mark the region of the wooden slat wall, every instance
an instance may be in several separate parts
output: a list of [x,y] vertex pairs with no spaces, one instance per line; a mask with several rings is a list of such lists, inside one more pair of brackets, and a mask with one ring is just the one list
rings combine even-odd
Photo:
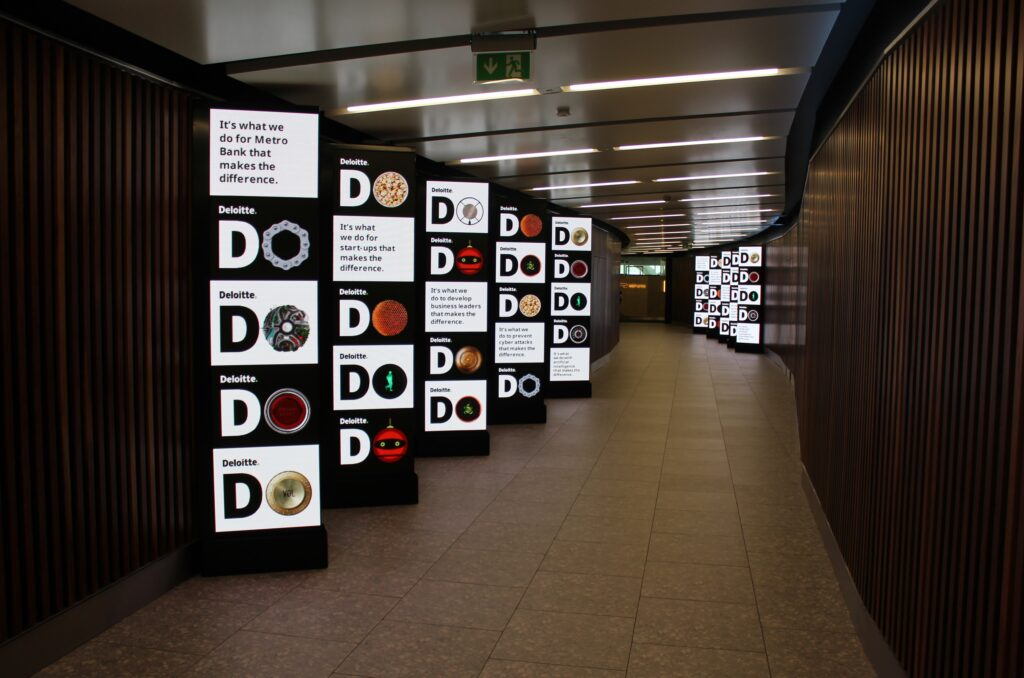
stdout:
[[189,105],[186,95],[124,72],[0,19],[0,262],[4,306],[0,334],[3,434],[0,479],[0,643],[188,541],[191,533],[191,455],[188,161],[190,130]]
[[1024,18],[1019,0],[950,0],[938,6],[882,63],[812,162],[798,227],[768,248],[769,300],[779,293],[775,284],[794,285],[781,297],[793,299],[790,315],[770,313],[769,344],[783,355],[795,374],[803,459],[865,604],[910,676],[1024,676],[1024,443],[1024,312],[1024,189],[1021,164],[1024,109]]

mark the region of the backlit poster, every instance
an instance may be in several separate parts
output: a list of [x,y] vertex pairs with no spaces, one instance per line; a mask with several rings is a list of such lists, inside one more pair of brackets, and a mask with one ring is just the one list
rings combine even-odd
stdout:
[[324,148],[323,165],[325,221],[329,226],[329,247],[322,265],[330,274],[323,287],[321,306],[325,385],[324,401],[332,413],[323,426],[321,461],[325,505],[329,507],[413,503],[419,498],[413,460],[418,442],[420,395],[416,386],[416,347],[418,308],[416,289],[416,203],[415,156],[410,152],[380,150],[338,145]]
[[491,207],[494,264],[490,306],[494,357],[491,368],[489,422],[494,423],[543,423],[546,419],[545,397],[548,383],[547,360],[547,331],[550,315],[549,273],[547,253],[551,223],[542,203],[494,192]]
[[556,216],[551,219],[549,266],[551,281],[547,301],[551,313],[548,360],[549,393],[553,397],[589,397],[591,393],[590,372],[592,249],[592,222],[590,218]]
[[421,245],[418,249],[422,270],[422,342],[420,348],[422,407],[421,424],[423,430],[421,454],[435,455],[489,454],[488,415],[488,381],[494,358],[489,321],[490,303],[490,281],[493,275],[494,253],[490,236],[490,186],[483,182],[449,181],[426,181],[423,192]]
[[763,248],[759,246],[739,247],[738,254],[737,285],[733,295],[736,301],[736,342],[737,350],[754,351],[762,350],[763,299]]
[[[202,348],[199,353],[197,419],[199,466],[206,471],[201,489],[210,512],[203,541],[203,569],[208,575],[326,566],[326,535],[321,523],[321,505],[319,428],[326,414],[320,397],[318,364],[321,359],[318,257],[324,245],[319,209],[319,115],[314,113],[200,107],[195,114],[195,230],[197,247],[203,254],[197,264],[196,322]],[[258,550],[266,558],[252,558]]]
[[693,320],[693,326],[696,331],[702,333],[707,331],[709,316],[710,286],[710,257],[705,255],[699,255],[694,257],[695,276],[694,293],[695,310]]

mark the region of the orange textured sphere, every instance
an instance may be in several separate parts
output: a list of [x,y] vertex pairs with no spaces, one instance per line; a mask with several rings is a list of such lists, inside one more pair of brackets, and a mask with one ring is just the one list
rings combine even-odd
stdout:
[[536,237],[543,231],[543,223],[540,217],[534,214],[527,214],[522,217],[520,224],[520,230],[525,237]]
[[394,336],[400,333],[406,328],[408,321],[408,313],[403,304],[394,300],[383,300],[373,308],[371,319],[374,329],[383,336]]

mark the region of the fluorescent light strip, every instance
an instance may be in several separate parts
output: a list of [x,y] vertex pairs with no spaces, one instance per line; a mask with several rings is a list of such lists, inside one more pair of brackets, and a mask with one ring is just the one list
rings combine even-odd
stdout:
[[768,68],[714,73],[691,74],[599,82],[564,85],[561,89],[566,92],[580,92],[637,87],[666,85],[766,77],[781,75],[781,68]]
[[648,226],[626,226],[626,230],[639,230],[642,228],[677,228],[680,226],[687,226],[691,224],[685,223],[658,223]]
[[656,179],[652,180],[656,183],[668,182],[689,181],[747,177],[764,176],[772,174],[776,174],[776,172],[761,171],[759,172],[737,173],[710,175],[700,175],[680,177],[669,177]]
[[490,100],[507,99],[536,95],[540,94],[539,90],[531,88],[523,89],[476,93],[387,102],[348,106],[343,110],[347,113],[362,113],[453,104]]
[[723,219],[723,220],[714,222],[702,221],[694,221],[693,225],[698,228],[716,228],[732,226],[760,226],[766,223],[763,221],[728,221]]
[[743,195],[717,196],[690,198],[679,199],[678,202],[684,202],[682,203],[709,201],[732,200],[757,199],[761,198],[778,197],[774,194],[756,194],[752,195]]
[[534,191],[548,191],[587,188],[628,185],[641,183],[637,180],[625,180],[623,181],[617,181],[579,184],[559,186],[548,186],[532,188],[527,190]]
[[628,220],[651,219],[677,218],[687,216],[684,214],[655,214],[653,215],[631,216],[613,217],[609,220]]
[[657,200],[628,202],[610,203],[586,204],[578,206],[578,209],[591,208],[619,207],[628,206],[659,204],[665,203],[666,201],[662,199]]
[[593,153],[599,152],[596,148],[584,148],[582,149],[575,149],[527,153],[467,158],[459,160],[459,164],[467,164],[482,163],[535,158],[569,155],[575,155]]
[[774,209],[755,209],[751,210],[720,210],[699,212],[695,212],[693,216],[704,217],[722,215],[753,214],[768,213],[778,211]]
[[669,142],[665,142],[642,144],[619,146],[613,147],[613,150],[619,151],[642,150],[660,148],[693,146],[737,143],[767,140],[772,137],[762,136],[700,140]]

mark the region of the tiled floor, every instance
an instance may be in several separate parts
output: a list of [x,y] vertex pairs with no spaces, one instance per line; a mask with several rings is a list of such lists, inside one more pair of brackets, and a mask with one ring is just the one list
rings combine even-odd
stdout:
[[830,678],[874,676],[855,634],[801,488],[792,393],[782,373],[764,357],[738,354],[684,330],[656,325],[626,325],[609,365],[595,373],[592,400],[549,401],[549,424],[493,428],[490,457],[418,460],[422,502],[416,506],[326,512],[332,562],[326,571],[190,580],[46,670],[43,675],[376,676],[679,676],[740,678],[826,676]]

